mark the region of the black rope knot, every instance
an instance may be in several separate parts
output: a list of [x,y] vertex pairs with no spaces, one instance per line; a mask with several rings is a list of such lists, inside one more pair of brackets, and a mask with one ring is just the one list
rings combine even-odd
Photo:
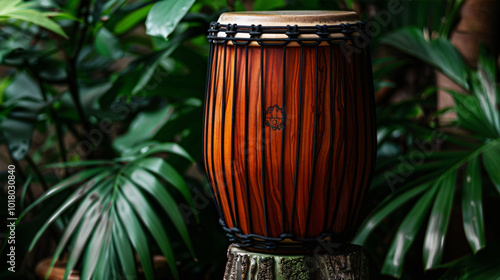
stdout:
[[209,26],[208,33],[209,35],[206,37],[208,38],[210,43],[213,41],[212,39],[216,38],[218,34],[220,28],[220,24],[219,23],[214,21],[215,22],[211,22]]
[[250,28],[250,29],[249,33],[251,38],[257,38],[261,36],[263,32],[262,31],[262,26],[260,25],[256,25],[252,24]]
[[234,37],[237,32],[237,24],[228,24],[227,29],[225,32],[226,33],[226,37]]
[[299,30],[298,29],[298,25],[294,25],[293,27],[289,25],[287,25],[287,30],[285,34],[290,38],[293,39],[297,39],[300,34]]
[[317,29],[317,31],[316,33],[319,37],[324,38],[329,38],[327,37],[331,34],[328,31],[327,25],[326,24],[324,25],[316,25]]
[[209,27],[210,27],[208,31],[209,32],[218,32],[220,28],[220,24],[219,23],[214,21],[215,22],[211,22]]

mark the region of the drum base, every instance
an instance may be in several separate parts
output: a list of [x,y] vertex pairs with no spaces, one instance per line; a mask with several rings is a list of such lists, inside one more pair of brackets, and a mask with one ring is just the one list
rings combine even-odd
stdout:
[[368,261],[361,246],[347,244],[334,249],[328,250],[329,253],[320,252],[322,253],[303,255],[277,255],[254,252],[239,248],[234,245],[229,246],[227,255],[228,259],[224,276],[224,280],[240,280],[251,279],[280,280],[299,279],[303,280],[356,279],[369,279],[368,274]]

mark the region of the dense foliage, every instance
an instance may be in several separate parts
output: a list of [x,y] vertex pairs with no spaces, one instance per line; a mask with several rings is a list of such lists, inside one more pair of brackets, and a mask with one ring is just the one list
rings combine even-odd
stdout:
[[[485,208],[498,212],[500,185],[500,123],[496,63],[491,50],[481,46],[477,65],[468,65],[449,39],[458,12],[464,1],[306,1],[262,0],[250,1],[168,0],[155,1],[99,0],[0,0],[0,142],[5,147],[0,153],[3,162],[17,166],[19,218],[16,231],[18,267],[26,259],[18,273],[1,272],[0,277],[32,278],[35,264],[44,257],[53,257],[52,266],[59,258],[66,261],[66,277],[73,268],[81,271],[81,278],[111,279],[143,273],[147,279],[153,279],[153,255],[164,255],[171,275],[185,279],[220,279],[225,260],[226,238],[219,227],[201,167],[202,104],[205,86],[208,46],[205,36],[210,22],[229,9],[360,9],[362,19],[372,23],[372,48],[377,105],[378,143],[377,167],[365,208],[366,218],[353,242],[366,246],[375,267],[374,272],[409,279],[435,278],[450,279],[491,279],[499,276],[498,221]],[[463,88],[467,95],[447,90],[457,105],[439,110],[436,105],[438,86],[434,77],[438,71]],[[395,95],[405,93],[403,98],[386,98],[381,95],[389,90]],[[456,113],[451,122],[439,121],[450,112]],[[445,257],[448,251],[458,251],[454,258]],[[405,75],[417,81],[408,85]],[[456,238],[457,247],[446,246]],[[0,199],[6,202],[6,193],[2,190]],[[2,180],[9,175],[2,170]],[[7,214],[1,209],[2,221]]]

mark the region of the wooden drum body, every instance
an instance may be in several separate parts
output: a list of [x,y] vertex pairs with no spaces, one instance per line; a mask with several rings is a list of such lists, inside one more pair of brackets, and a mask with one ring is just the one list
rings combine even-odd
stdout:
[[356,51],[345,51],[353,47],[353,39],[361,34],[362,23],[358,23],[356,14],[352,12],[256,12],[252,13],[224,13],[217,23],[212,23],[208,38],[211,44],[205,105],[204,136],[204,156],[206,172],[214,194],[223,226],[234,243],[258,249],[285,249],[310,248],[321,240],[330,238],[330,242],[343,242],[352,236],[358,222],[361,203],[370,181],[376,154],[375,112],[369,48],[361,48]]

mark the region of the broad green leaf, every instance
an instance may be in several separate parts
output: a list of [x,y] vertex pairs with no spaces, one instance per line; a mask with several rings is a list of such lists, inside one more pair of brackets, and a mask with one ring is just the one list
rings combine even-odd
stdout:
[[[36,10],[26,9],[17,9],[19,10],[12,11],[8,13],[7,17],[16,19],[32,23],[38,25],[51,31],[64,37],[64,38],[68,38],[68,37],[59,25],[54,21],[50,19],[42,13]],[[1,21],[1,16],[0,19]]]
[[139,191],[133,183],[126,179],[122,180],[121,193],[128,201],[139,217],[149,230],[159,246],[169,265],[175,278],[178,279],[178,273],[172,248],[168,237],[159,217],[151,207],[146,198],[141,191]]
[[184,42],[205,32],[201,27],[193,27],[180,34],[172,38],[169,42],[167,47],[159,51],[143,56],[132,62],[129,66],[108,91],[100,98],[99,102],[102,107],[109,107],[116,97],[123,96],[132,96],[134,95],[147,96],[149,91],[153,90],[153,88],[158,88],[158,83],[150,86],[147,84],[153,77],[161,81],[164,76],[155,76],[155,71],[162,60],[166,59],[168,57]]
[[397,48],[402,51],[412,55],[438,69],[461,86],[467,90],[469,90],[469,86],[467,80],[467,71],[469,68],[465,63],[459,52],[456,49],[449,40],[441,37],[431,40],[426,39],[422,30],[415,27],[406,27],[398,30],[382,38],[381,42]]
[[150,60],[144,61],[144,67],[142,67],[139,77],[136,81],[135,85],[132,90],[132,94],[138,94],[142,96],[146,96],[148,91],[152,88],[157,88],[159,83],[155,83],[155,86],[146,87],[151,78],[155,77],[161,81],[162,77],[155,74],[158,66],[163,60],[170,56],[173,51],[183,42],[183,37],[189,32],[187,32],[180,36],[174,37],[170,42],[168,46],[164,49],[155,53],[153,57],[154,60]]
[[37,123],[39,114],[51,103],[44,101],[39,87],[29,74],[23,71],[18,73],[6,87],[2,94],[4,101],[3,106],[12,108],[6,111],[6,118],[0,122],[0,133],[7,143],[12,156],[17,160],[22,160],[28,153],[30,148],[34,130]]
[[161,143],[163,144],[159,144],[152,146],[150,146],[144,153],[145,156],[154,155],[152,154],[163,152],[174,154],[178,155],[187,159],[191,161],[191,163],[195,161],[183,147],[176,143]]
[[[153,77],[159,77],[157,78],[148,80],[144,87],[144,89],[140,90],[140,95],[144,97],[157,96],[165,97],[169,100],[185,100],[190,97],[200,98],[205,90],[205,83],[202,82],[206,79],[204,75],[202,77],[194,75],[193,70],[190,69],[185,72],[171,72],[171,69],[167,70],[166,71],[162,64],[152,74]],[[178,59],[174,60],[179,63]]]
[[149,12],[146,20],[146,24],[147,34],[153,36],[160,36],[166,38],[172,33],[177,25],[186,14],[194,3],[196,0],[164,0],[157,3],[153,6]]
[[105,2],[102,8],[103,12],[104,15],[112,14],[121,8],[127,1],[128,0],[111,0]]
[[427,183],[410,189],[407,191],[397,196],[392,196],[387,204],[380,209],[376,209],[372,215],[366,220],[360,228],[356,236],[351,243],[356,244],[363,245],[366,241],[371,232],[387,217],[393,212],[403,205],[407,203],[412,199],[419,195],[423,192],[429,189],[430,185],[431,184]]
[[474,253],[483,248],[486,244],[483,218],[482,195],[482,178],[479,158],[476,157],[469,161],[467,166],[463,188],[462,199],[462,215],[465,234]]
[[430,190],[428,190],[426,194],[422,196],[409,212],[399,227],[385,259],[382,269],[383,274],[391,275],[396,277],[400,277],[402,272],[404,262],[404,258],[407,252],[414,241],[425,218],[430,209],[429,209],[439,186],[435,183]]
[[26,106],[36,106],[38,103],[43,102],[43,96],[41,92],[40,88],[32,77],[27,72],[23,71],[16,74],[12,80],[5,89],[4,95],[5,101],[10,102],[16,101],[23,100],[32,101]]
[[62,215],[62,213],[69,209],[73,204],[88,193],[95,186],[105,179],[105,177],[112,173],[108,171],[104,171],[97,175],[92,179],[86,183],[82,186],[81,186],[74,192],[55,210],[47,221],[42,225],[33,238],[30,247],[30,251],[42,235],[52,223]]
[[188,203],[192,206],[192,197],[188,187],[186,183],[180,174],[169,164],[164,160],[160,158],[156,157],[150,157],[136,162],[136,165],[145,169],[159,176],[176,188],[184,197]]
[[146,278],[148,280],[154,280],[154,273],[152,264],[151,259],[151,255],[149,250],[149,246],[147,242],[147,238],[142,226],[137,216],[126,199],[123,195],[118,195],[116,202],[116,211],[120,219],[115,222],[120,222],[126,233],[138,256]]
[[[8,13],[15,9],[15,7],[19,5],[20,3],[22,6],[22,0],[0,0],[0,16],[4,16],[8,15]],[[19,6],[18,8],[20,8]]]
[[34,121],[29,121],[11,118],[7,118],[0,122],[0,127],[1,133],[8,144],[8,147],[14,159],[19,160],[17,161],[24,159],[29,152],[34,131],[35,127],[34,125]]
[[71,20],[79,22],[83,22],[82,19],[80,19],[76,17],[71,14],[62,12],[43,12],[43,15],[49,17],[53,18],[55,20]]
[[173,106],[166,106],[156,111],[148,111],[139,113],[136,117],[131,123],[128,131],[123,136],[117,137],[113,143],[113,147],[118,151],[125,153],[139,143],[147,140],[152,138],[157,132],[169,119],[173,112]]
[[[183,217],[178,207],[178,204],[162,184],[157,180],[155,176],[141,169],[135,169],[130,176],[131,180],[154,197],[158,201],[172,221],[174,225],[179,232],[181,236],[193,255],[194,255],[194,251],[191,244],[188,231],[183,219]],[[194,207],[191,203],[191,207]]]
[[122,153],[120,158],[115,158],[115,161],[120,162],[129,162],[134,161],[143,157],[145,156],[141,153],[143,153],[148,150],[151,146],[159,144],[159,142],[154,140],[146,140],[133,146],[133,148],[129,149],[125,152],[123,154]]
[[456,178],[456,171],[438,179],[437,185],[439,189],[430,216],[425,237],[423,255],[425,268],[430,269],[438,265],[441,261],[447,229],[449,222],[453,201]]
[[[80,86],[80,97],[82,108],[86,111],[91,112],[95,107],[96,101],[112,87],[113,83],[111,81],[107,81],[102,83],[95,83],[90,86]],[[69,107],[77,108],[76,107],[73,99],[69,98],[66,100]],[[63,95],[62,102],[65,97],[70,97],[67,95]],[[110,128],[104,128],[103,131]],[[92,134],[91,130],[88,134]],[[93,142],[92,138],[90,142]]]
[[153,2],[152,4],[147,5],[131,12],[118,21],[114,29],[114,33],[118,35],[122,34],[128,31],[139,23],[144,20],[153,6]]
[[120,44],[119,40],[107,29],[105,27],[101,27],[97,33],[94,44],[97,51],[104,56],[116,60],[123,56],[123,51]]
[[35,207],[49,198],[65,190],[73,185],[77,184],[97,174],[106,170],[105,168],[93,168],[95,169],[90,169],[82,171],[60,182],[52,187],[35,201],[35,202],[30,205],[22,212],[18,218],[20,221],[24,216],[24,215]]
[[482,155],[484,166],[492,182],[496,188],[499,193],[500,193],[500,145],[498,144],[491,148],[491,150],[484,152]]
[[116,211],[113,211],[114,222],[113,224],[112,239],[114,243],[117,253],[124,275],[126,279],[137,279],[137,272],[136,267],[133,250],[125,230],[119,221],[117,216]]

